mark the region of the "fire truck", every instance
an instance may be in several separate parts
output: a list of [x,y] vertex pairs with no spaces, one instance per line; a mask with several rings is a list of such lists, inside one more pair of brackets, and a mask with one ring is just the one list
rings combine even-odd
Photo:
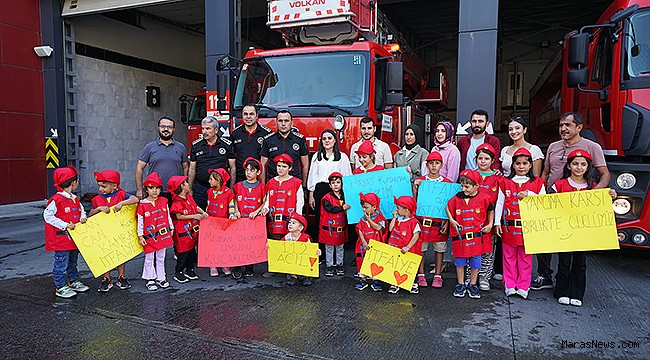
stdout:
[[617,0],[612,3],[595,25],[586,26],[567,35],[559,52],[548,64],[531,90],[531,114],[532,142],[544,146],[558,139],[558,120],[560,114],[569,111],[579,112],[585,120],[581,136],[597,142],[602,146],[611,176],[610,187],[616,189],[618,196],[614,203],[620,246],[650,249],[650,202],[647,197],[650,180],[650,1]]
[[[310,152],[316,151],[320,134],[324,129],[335,129],[338,135],[340,148],[346,152],[360,139],[359,120],[367,115],[376,121],[377,137],[389,144],[395,153],[401,145],[403,129],[409,124],[416,123],[428,134],[433,111],[444,109],[447,103],[447,81],[445,68],[441,66],[428,67],[410,51],[396,30],[377,9],[377,1],[365,0],[325,0],[293,1],[268,1],[268,26],[282,34],[286,48],[268,50],[250,49],[238,67],[237,84],[232,94],[220,85],[221,75],[233,69],[227,65],[218,68],[217,88],[195,95],[190,112],[188,134],[190,143],[200,135],[200,120],[203,114],[214,115],[230,129],[240,124],[241,109],[248,104],[253,104],[258,108],[259,122],[275,131],[275,118],[279,110],[290,110],[296,130],[305,136]],[[431,147],[429,136],[422,140],[422,146]],[[231,64],[228,58],[218,64]]]

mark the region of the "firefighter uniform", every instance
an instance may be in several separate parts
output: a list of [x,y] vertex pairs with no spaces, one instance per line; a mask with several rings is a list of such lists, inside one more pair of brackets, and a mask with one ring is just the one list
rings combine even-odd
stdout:
[[202,139],[195,140],[192,144],[190,152],[190,162],[196,162],[195,177],[192,188],[197,204],[204,209],[207,203],[206,192],[210,187],[209,182],[209,169],[221,168],[225,170],[229,169],[228,159],[235,159],[235,154],[232,142],[228,139],[224,138],[218,138],[214,145],[209,145],[206,140]]
[[[372,221],[382,226],[382,230],[378,231],[371,227],[368,221],[363,216],[357,224],[355,229],[362,234],[367,244],[372,240],[378,241],[384,243],[386,242],[386,230],[387,228],[386,219],[377,208],[377,213],[370,217]],[[361,268],[366,251],[363,247],[363,243],[360,237],[358,237],[355,247],[355,251],[357,270],[359,272]]]
[[[412,239],[414,233],[421,231],[419,223],[415,217],[404,219],[397,219],[392,231],[388,239],[388,245],[396,247],[400,249],[408,245]],[[422,245],[422,240],[420,236],[416,242],[409,250],[410,253],[421,255]]]
[[345,211],[342,207],[344,203],[344,199],[338,197],[332,192],[330,192],[324,196],[321,202],[320,224],[318,242],[323,244],[336,246],[344,244],[348,240],[347,231],[347,219]]
[[449,210],[453,217],[460,225],[460,229],[450,228],[450,232],[452,240],[452,252],[455,258],[469,258],[482,255],[484,252],[484,243],[490,235],[482,233],[481,228],[488,224],[488,212],[495,209],[488,196],[480,192],[475,195],[470,197],[460,192],[449,200],[448,205]]
[[237,200],[238,211],[240,212],[242,217],[248,217],[251,213],[257,209],[263,204],[263,200],[266,192],[264,184],[259,181],[252,183],[246,181],[242,181],[235,184],[233,188],[235,196]]
[[505,196],[501,221],[501,225],[504,227],[503,231],[502,240],[504,244],[519,246],[524,245],[522,228],[519,205],[519,201],[517,197],[518,193],[530,191],[538,195],[545,184],[544,180],[538,176],[534,181],[528,181],[520,184],[508,179],[502,182],[501,189]]
[[249,157],[259,160],[261,155],[261,150],[265,135],[271,134],[271,130],[267,127],[257,123],[256,129],[251,133],[247,131],[245,125],[241,124],[234,129],[230,135],[230,139],[236,155],[236,181],[239,182],[246,179],[244,166],[245,160]]
[[267,179],[277,176],[276,166],[272,159],[281,154],[287,154],[292,158],[293,162],[290,175],[301,179],[302,169],[301,156],[308,156],[309,153],[306,141],[302,134],[290,131],[286,138],[282,137],[278,132],[271,133],[265,136],[262,146],[260,155],[269,159],[267,166]]
[[[449,234],[448,233],[442,234],[441,231],[444,225],[447,220],[439,219],[428,217],[419,216],[416,218],[420,221],[421,227],[421,236],[422,242],[446,242],[448,238]],[[439,182],[453,183],[450,179],[440,176],[441,180],[436,179],[436,180],[429,179],[427,176],[420,176],[415,180],[428,181],[441,181]]]
[[279,181],[274,177],[267,182],[266,187],[266,191],[268,195],[268,203],[269,211],[267,219],[269,235],[285,235],[288,231],[287,226],[291,214],[295,212],[302,212],[302,209],[297,209],[299,191],[301,192],[302,181],[296,177],[291,177],[284,181]]
[[137,205],[136,214],[142,218],[143,236],[147,244],[143,246],[145,254],[154,252],[168,247],[172,245],[173,241],[171,232],[173,228],[170,222],[167,199],[163,197],[160,197],[154,202],[143,200]]

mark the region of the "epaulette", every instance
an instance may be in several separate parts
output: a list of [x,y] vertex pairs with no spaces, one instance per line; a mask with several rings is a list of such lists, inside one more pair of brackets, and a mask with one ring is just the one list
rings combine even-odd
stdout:
[[229,146],[232,145],[232,141],[227,138],[223,137],[221,137],[221,141],[225,143],[225,144]]
[[293,136],[294,135],[299,138],[304,138],[304,135],[300,133],[296,132],[293,132]]
[[264,139],[268,139],[275,134],[274,132],[270,132],[270,133],[264,136]]
[[269,128],[264,125],[258,123],[259,126],[263,129],[269,132],[272,132],[270,128]]
[[204,139],[200,138],[195,140],[192,142],[192,145],[194,145],[199,142],[203,140]]

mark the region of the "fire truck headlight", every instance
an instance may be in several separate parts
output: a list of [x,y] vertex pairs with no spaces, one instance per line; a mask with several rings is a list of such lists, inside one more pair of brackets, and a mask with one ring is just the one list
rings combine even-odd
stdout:
[[637,245],[641,245],[645,243],[646,241],[646,237],[645,235],[641,233],[636,233],[632,238],[632,242]]
[[617,177],[616,182],[616,183],[621,189],[626,190],[630,189],[634,187],[636,183],[636,179],[634,175],[630,173],[622,173]]
[[334,128],[338,131],[342,130],[344,126],[345,122],[345,120],[343,116],[341,115],[337,115],[334,119]]
[[624,215],[626,214],[631,210],[631,206],[630,202],[626,199],[622,198],[617,198],[613,203],[613,209],[616,214],[620,215]]

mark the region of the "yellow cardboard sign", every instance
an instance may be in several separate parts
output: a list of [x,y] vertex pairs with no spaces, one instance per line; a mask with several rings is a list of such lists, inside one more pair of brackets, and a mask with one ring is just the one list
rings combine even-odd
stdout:
[[273,272],[306,276],[313,277],[319,277],[318,250],[319,248],[317,243],[273,240],[268,239],[268,261],[269,271]]
[[370,240],[369,245],[370,249],[366,251],[360,272],[365,275],[373,278],[410,291],[414,282],[420,263],[422,256],[411,253],[402,254],[401,249],[374,240]]
[[612,198],[608,193],[608,189],[594,189],[596,190],[579,191],[536,196],[527,196],[519,202],[522,222],[522,229],[504,227],[502,231],[523,231],[526,254],[619,249],[615,218],[612,205]]
[[89,218],[85,224],[78,223],[74,230],[68,231],[94,276],[97,277],[140,254],[143,250],[137,235],[137,220],[135,214],[136,204],[124,206],[119,212],[114,212],[113,207],[109,213],[101,212]]

